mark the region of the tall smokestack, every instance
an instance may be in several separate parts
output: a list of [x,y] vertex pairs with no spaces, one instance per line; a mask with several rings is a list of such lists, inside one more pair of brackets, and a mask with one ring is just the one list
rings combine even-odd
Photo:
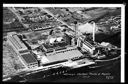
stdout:
[[96,25],[95,27],[95,22],[93,22],[93,40],[95,43],[95,31]]
[[75,27],[75,37],[77,37],[77,21],[74,21]]

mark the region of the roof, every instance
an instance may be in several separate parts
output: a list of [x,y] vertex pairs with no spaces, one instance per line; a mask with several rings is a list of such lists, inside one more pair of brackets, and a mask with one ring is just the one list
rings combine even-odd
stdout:
[[30,54],[32,53],[29,53],[25,54],[21,55],[21,56],[27,64],[28,64],[32,63],[37,62],[37,61],[34,56],[35,55]]
[[23,42],[22,44],[22,42],[18,36],[16,35],[12,35],[14,36],[10,36],[10,40],[13,44],[17,50],[23,49],[27,49],[27,48]]
[[50,61],[48,62],[51,62],[59,61],[67,59],[71,59],[75,57],[81,57],[83,55],[79,50],[75,49],[73,50],[69,49],[69,50],[62,51],[52,55],[48,56],[47,55],[47,59]]
[[93,45],[86,41],[84,41],[84,44],[90,48],[91,50],[94,46]]

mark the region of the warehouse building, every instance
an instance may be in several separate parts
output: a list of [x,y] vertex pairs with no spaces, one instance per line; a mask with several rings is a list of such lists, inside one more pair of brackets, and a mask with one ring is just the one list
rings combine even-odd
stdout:
[[32,53],[28,52],[28,53],[21,54],[21,58],[27,67],[30,68],[38,67],[38,63],[36,59]]
[[50,63],[51,62],[60,61],[73,59],[74,58],[83,56],[83,55],[77,48],[73,47],[68,47],[67,49],[61,50],[54,53],[46,53],[46,56]]
[[10,32],[12,33],[8,33],[7,40],[8,38],[8,42],[11,46],[12,44],[13,49],[18,53],[21,52],[29,50],[28,49],[26,46],[20,39],[15,32]]
[[10,32],[12,33],[8,33],[7,40],[8,38],[8,42],[12,47],[15,53],[17,53],[17,54],[19,58],[19,60],[20,58],[22,62],[26,67],[31,68],[39,66],[38,65],[38,63],[36,59],[32,53],[30,53],[28,49],[24,43],[23,43],[15,32]]

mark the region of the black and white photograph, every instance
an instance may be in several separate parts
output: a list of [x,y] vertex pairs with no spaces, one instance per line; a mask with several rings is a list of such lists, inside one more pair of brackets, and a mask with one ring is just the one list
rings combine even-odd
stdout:
[[124,50],[125,23],[125,4],[3,4],[3,54],[2,61],[3,59],[2,66],[3,70],[2,71],[2,82],[22,82],[27,83],[25,82],[35,83],[52,82],[87,83],[117,83],[124,82],[124,57],[125,59]]

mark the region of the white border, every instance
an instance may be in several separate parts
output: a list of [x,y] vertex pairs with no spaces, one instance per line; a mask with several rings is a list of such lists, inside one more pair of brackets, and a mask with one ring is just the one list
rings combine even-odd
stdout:
[[124,5],[122,4],[3,4],[3,7],[121,7]]
[[124,64],[125,66],[124,62],[125,64],[125,59],[124,61],[125,57],[125,50],[124,52],[125,48],[125,5],[122,5],[121,12],[121,82],[125,82],[125,69]]
[[124,73],[125,68],[124,65],[125,61],[124,58],[125,60],[125,55],[123,54],[125,54],[124,50],[125,42],[124,44],[125,40],[125,5],[123,4],[3,4],[3,7],[121,7],[121,82],[125,82],[125,77],[124,79],[125,75],[125,71]]

